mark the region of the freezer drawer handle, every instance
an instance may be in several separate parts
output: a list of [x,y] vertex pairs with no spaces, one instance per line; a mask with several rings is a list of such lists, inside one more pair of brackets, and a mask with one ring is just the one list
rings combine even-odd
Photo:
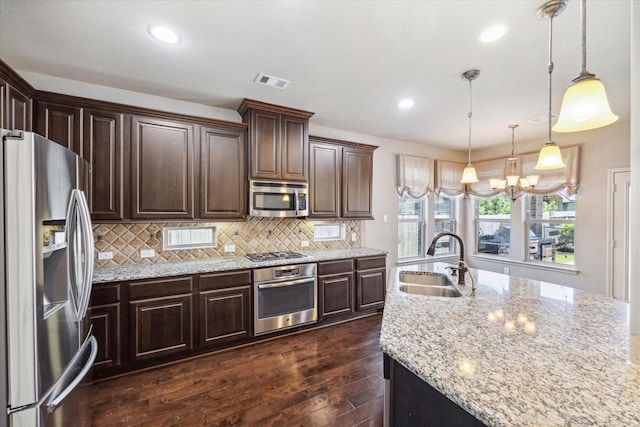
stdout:
[[87,361],[81,370],[69,385],[65,389],[46,405],[48,413],[53,413],[61,403],[76,387],[82,380],[92,366],[96,358],[98,350],[98,346],[96,338],[92,335],[91,335],[82,346],[70,364],[71,367],[79,356],[83,354],[85,349],[89,344],[91,347],[91,352]]

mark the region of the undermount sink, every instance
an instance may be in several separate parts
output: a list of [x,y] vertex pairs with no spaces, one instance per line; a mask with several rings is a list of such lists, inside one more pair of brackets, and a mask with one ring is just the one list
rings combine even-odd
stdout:
[[434,286],[454,286],[448,276],[438,273],[427,272],[417,271],[401,271],[399,274],[399,281],[405,283]]
[[458,297],[462,296],[461,292],[454,286],[449,277],[443,274],[427,272],[402,271],[399,275],[399,279],[400,283],[399,290],[405,293],[430,296],[447,297]]

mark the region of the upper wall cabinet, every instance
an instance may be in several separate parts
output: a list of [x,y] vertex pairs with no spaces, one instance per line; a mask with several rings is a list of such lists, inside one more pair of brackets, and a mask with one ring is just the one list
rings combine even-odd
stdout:
[[246,175],[245,132],[241,131],[202,126],[200,133],[200,218],[210,218],[241,219],[246,215],[247,189]]
[[243,122],[249,125],[249,179],[293,181],[308,181],[308,121],[313,113],[245,99],[237,110],[243,116]]
[[35,128],[37,133],[77,153],[81,153],[81,108],[48,102],[36,101],[35,106],[36,113],[35,118]]
[[373,151],[378,147],[311,136],[310,141],[310,218],[335,218],[372,219],[372,187],[373,165]]
[[131,219],[194,219],[194,199],[193,195],[194,173],[194,125],[142,116],[131,116],[131,123],[131,213]]
[[32,95],[35,90],[31,86],[6,64],[0,59],[0,128],[12,130],[17,130],[32,131]]

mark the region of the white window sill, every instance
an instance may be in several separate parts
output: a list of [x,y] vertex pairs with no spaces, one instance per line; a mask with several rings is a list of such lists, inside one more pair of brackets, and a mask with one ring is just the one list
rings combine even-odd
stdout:
[[512,265],[540,270],[556,272],[575,275],[579,273],[575,266],[571,266],[559,264],[554,264],[532,261],[519,261],[510,259],[505,257],[486,255],[479,255],[475,254],[468,257],[472,260],[476,259],[479,260],[493,262],[500,264]]

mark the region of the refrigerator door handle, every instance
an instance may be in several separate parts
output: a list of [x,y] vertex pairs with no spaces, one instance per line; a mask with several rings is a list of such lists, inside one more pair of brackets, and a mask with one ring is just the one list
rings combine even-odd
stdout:
[[[69,384],[59,393],[54,392],[50,397],[48,402],[46,404],[46,408],[49,413],[53,413],[62,402],[77,386],[83,379],[93,364],[96,358],[98,350],[98,345],[96,339],[92,334],[83,344],[69,365],[72,368],[85,351],[88,345],[92,347],[88,359],[82,368]],[[67,376],[74,371],[72,369],[68,369],[65,373],[63,373],[59,381],[65,381]]]
[[[71,296],[76,316],[76,319],[79,323],[84,317],[88,307],[92,284],[93,268],[93,256],[94,252],[93,241],[93,235],[89,211],[84,192],[75,188],[72,192],[66,220],[69,256],[69,271],[71,291]],[[83,256],[82,260],[78,258],[78,245],[80,245]],[[78,234],[79,233],[80,241],[78,241]]]

